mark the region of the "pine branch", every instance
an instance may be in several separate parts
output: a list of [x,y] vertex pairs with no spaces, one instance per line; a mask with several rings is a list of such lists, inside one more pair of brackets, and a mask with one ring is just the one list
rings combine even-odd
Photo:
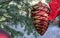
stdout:
[[10,32],[12,37],[16,36],[20,35],[18,36],[23,36],[23,33],[19,31],[17,31],[13,29],[8,26],[4,25],[4,30],[8,31],[9,32]]
[[0,0],[0,6],[2,4],[11,2],[13,0]]
[[47,3],[51,2],[51,0],[46,0]]
[[[4,25],[5,21],[6,22],[10,23],[11,21],[11,25],[14,24],[17,26],[18,26],[19,21],[21,25],[22,26],[24,27],[25,25],[25,30],[23,31],[28,31],[27,34],[30,35],[30,33],[33,33],[34,29],[33,23],[31,22],[33,22],[31,18],[30,16],[29,18],[30,13],[31,15],[30,10],[27,9],[30,9],[31,6],[30,5],[27,1],[25,4],[24,0],[3,0],[0,2],[1,7],[0,5],[0,17],[1,15],[0,20],[1,20],[0,23],[1,25],[3,23],[4,29],[9,32],[10,32],[12,37],[13,37],[18,35],[23,36],[23,33],[19,31],[17,31],[13,29],[6,25]],[[19,5],[14,5],[14,4],[9,5],[9,3],[12,1],[13,1],[17,4],[17,1],[20,5],[21,3],[21,8],[19,9],[18,6]],[[26,12],[26,16],[22,15],[20,15],[19,10],[26,11],[24,12]],[[22,12],[23,14],[25,13],[23,12]],[[23,4],[23,2],[24,2],[24,3]],[[24,10],[24,9],[25,9],[26,10]],[[3,20],[2,21],[2,19],[3,19]],[[23,26],[23,24],[24,24],[24,25]],[[0,28],[1,28],[1,27],[0,26]]]

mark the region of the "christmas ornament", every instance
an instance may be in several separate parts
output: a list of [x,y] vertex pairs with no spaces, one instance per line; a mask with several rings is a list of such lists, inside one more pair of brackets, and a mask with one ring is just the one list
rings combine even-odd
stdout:
[[0,38],[11,38],[9,34],[8,33],[1,29],[0,30]]
[[60,16],[60,0],[52,0],[49,4],[51,10],[50,14],[48,18],[50,19],[48,20],[54,20],[59,14]]
[[43,35],[46,31],[49,25],[49,19],[48,21],[49,11],[49,7],[45,4],[44,4],[41,2],[37,3],[39,4],[34,5],[33,9],[31,10],[31,14],[33,19],[33,23],[35,27],[35,28],[40,35]]

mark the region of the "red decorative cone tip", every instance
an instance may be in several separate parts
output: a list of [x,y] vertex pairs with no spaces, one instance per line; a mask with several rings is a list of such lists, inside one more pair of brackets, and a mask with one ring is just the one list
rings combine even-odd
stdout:
[[0,29],[0,38],[11,38],[9,34],[4,31]]
[[0,38],[8,38],[8,36],[6,34],[2,33],[0,33]]

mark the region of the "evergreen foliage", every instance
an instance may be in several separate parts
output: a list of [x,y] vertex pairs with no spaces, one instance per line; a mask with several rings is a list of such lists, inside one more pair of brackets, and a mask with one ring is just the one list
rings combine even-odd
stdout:
[[[16,28],[18,25],[18,23],[20,23],[22,28],[23,27],[25,26],[24,32],[25,31],[27,31],[27,34],[30,35],[30,33],[34,33],[32,34],[36,37],[34,38],[37,38],[38,34],[37,33],[34,29],[33,23],[32,22],[33,20],[31,18],[31,11],[30,13],[32,6],[28,3],[32,1],[33,0],[0,0],[0,28],[1,28],[6,31],[10,33],[11,33],[12,38],[14,38],[14,36],[18,36],[19,35],[23,37],[24,35],[22,32],[18,31],[17,31],[14,29],[9,27],[9,25],[7,25],[8,23],[12,25],[10,26],[15,25]],[[24,25],[23,26],[23,24],[24,24]]]

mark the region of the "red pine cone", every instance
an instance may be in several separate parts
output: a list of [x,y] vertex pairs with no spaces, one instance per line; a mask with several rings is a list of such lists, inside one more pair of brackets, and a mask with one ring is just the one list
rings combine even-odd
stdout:
[[47,5],[40,2],[38,4],[34,5],[33,9],[31,11],[32,18],[34,19],[33,22],[33,23],[35,27],[35,28],[40,35],[43,35],[46,31],[49,25],[49,20],[48,19],[49,13],[49,9]]

